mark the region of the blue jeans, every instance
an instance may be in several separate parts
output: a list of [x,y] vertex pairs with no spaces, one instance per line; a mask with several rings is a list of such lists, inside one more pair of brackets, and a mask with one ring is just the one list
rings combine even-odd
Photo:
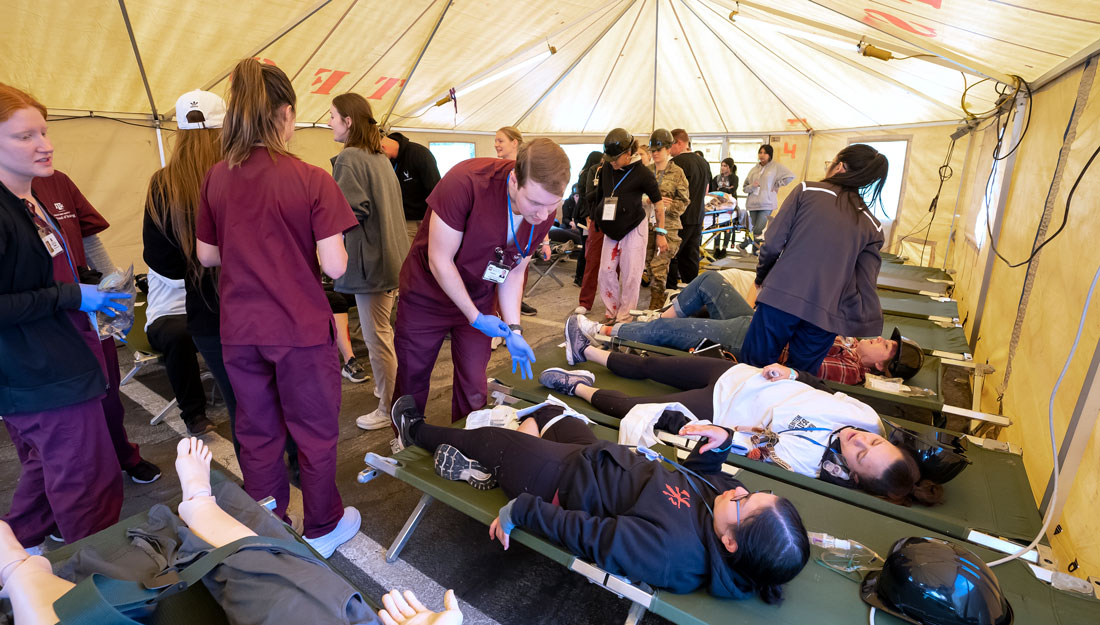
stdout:
[[[732,285],[716,272],[704,272],[683,289],[673,302],[673,306],[680,318],[670,319],[661,318],[647,323],[629,323],[621,325],[613,331],[613,335],[623,339],[658,346],[669,347],[686,351],[695,347],[705,338],[717,342],[738,357],[754,311]],[[709,319],[691,317],[705,308],[709,315]]]
[[784,347],[788,347],[787,367],[815,374],[819,369],[837,335],[779,309],[759,302],[742,346],[741,361],[757,367],[763,367],[776,362]]

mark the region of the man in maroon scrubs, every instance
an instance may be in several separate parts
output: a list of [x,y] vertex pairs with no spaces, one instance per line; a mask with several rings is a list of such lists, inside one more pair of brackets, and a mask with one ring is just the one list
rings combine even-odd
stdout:
[[[534,354],[523,339],[519,323],[524,274],[531,255],[548,233],[570,178],[569,161],[562,148],[549,139],[537,139],[522,145],[515,161],[491,158],[468,159],[452,168],[428,197],[427,227],[420,227],[401,271],[395,345],[399,365],[394,398],[413,394],[419,409],[425,409],[432,370],[445,337],[450,334],[454,371],[452,389],[452,422],[485,405],[487,393],[486,369],[491,355],[490,337],[504,337],[514,365],[529,377]],[[493,301],[498,302],[503,320],[493,314]]]
[[[64,173],[56,170],[52,176],[35,178],[32,184],[32,189],[61,228],[78,271],[92,265],[86,257],[84,239],[95,235],[107,229],[110,225],[89,202],[71,179]],[[120,372],[116,345],[113,338],[99,340],[92,334],[83,334],[89,341],[89,346],[104,370],[108,382],[105,396],[102,402],[104,413],[114,449],[122,469],[137,483],[151,483],[160,477],[161,472],[158,467],[142,458],[137,445],[130,441],[124,427],[125,410],[120,397]]]

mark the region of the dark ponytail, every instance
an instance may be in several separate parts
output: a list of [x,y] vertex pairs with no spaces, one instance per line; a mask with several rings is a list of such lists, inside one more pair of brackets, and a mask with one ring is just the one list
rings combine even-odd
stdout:
[[278,116],[278,110],[284,105],[289,105],[293,111],[296,104],[296,96],[290,81],[284,72],[276,66],[262,63],[253,58],[247,58],[237,63],[230,76],[230,93],[222,133],[222,144],[225,159],[230,168],[240,165],[246,160],[257,143],[264,145],[273,158],[277,155],[292,156],[283,137],[282,123]]
[[779,604],[783,598],[783,585],[794,579],[807,563],[810,555],[809,539],[798,511],[787,498],[778,497],[774,505],[760,510],[742,522],[734,534],[738,549],[728,557],[731,568],[753,583],[758,594],[766,604]]
[[911,454],[905,448],[897,447],[902,454],[902,458],[888,467],[881,476],[870,478],[861,475],[858,488],[893,503],[910,507],[914,502],[929,507],[943,502],[943,486],[928,479],[922,479],[919,467]]
[[823,181],[837,185],[846,191],[862,194],[870,189],[870,200],[868,205],[872,206],[880,202],[881,194],[888,174],[889,166],[887,158],[872,147],[865,144],[852,144],[838,152],[835,162],[844,164],[847,171],[833,174]]

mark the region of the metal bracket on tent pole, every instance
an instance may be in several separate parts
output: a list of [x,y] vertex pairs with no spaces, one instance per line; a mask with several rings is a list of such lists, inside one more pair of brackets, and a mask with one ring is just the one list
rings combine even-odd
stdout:
[[524,114],[515,122],[511,125],[518,127],[543,101],[548,95],[558,87],[561,83],[572,71],[605,36],[618,22],[626,12],[638,2],[638,0],[630,0],[624,9],[612,20],[608,24],[604,29],[592,42],[585,50],[581,52],[573,62],[559,76],[540,96]]
[[413,65],[394,99],[391,103],[380,125],[384,128],[396,105],[400,99],[412,78],[422,59],[428,47],[436,34],[444,19],[451,5],[451,0],[445,0],[445,5],[431,32],[421,48],[417,57]]

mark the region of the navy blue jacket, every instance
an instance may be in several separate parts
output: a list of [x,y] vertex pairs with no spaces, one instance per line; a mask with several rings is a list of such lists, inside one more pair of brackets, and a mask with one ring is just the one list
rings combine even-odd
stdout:
[[79,308],[81,297],[78,285],[54,282],[53,263],[22,200],[0,183],[0,415],[42,411],[70,405],[91,399],[105,392],[106,382],[99,363],[70,320],[67,311]]
[[742,485],[720,470],[725,453],[692,453],[682,465],[704,476],[718,491],[692,477],[693,487],[684,473],[646,459],[633,448],[603,441],[589,445],[576,455],[561,479],[558,493],[560,507],[528,493],[518,495],[511,509],[511,519],[517,526],[551,540],[609,572],[677,593],[688,593],[704,587],[714,596],[739,599],[749,597],[754,591],[751,583],[728,567],[725,560],[726,551],[713,529],[713,517],[699,497],[705,497],[710,506],[719,493]]

